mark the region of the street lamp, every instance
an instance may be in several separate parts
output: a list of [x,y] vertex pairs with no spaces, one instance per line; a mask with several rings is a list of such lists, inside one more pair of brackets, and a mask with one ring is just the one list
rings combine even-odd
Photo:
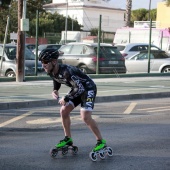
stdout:
[[66,0],[66,11],[65,24],[65,45],[67,42],[67,26],[68,12],[68,0]]

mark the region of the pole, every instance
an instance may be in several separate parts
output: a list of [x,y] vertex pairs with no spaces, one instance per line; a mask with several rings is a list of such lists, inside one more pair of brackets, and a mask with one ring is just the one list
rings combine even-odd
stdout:
[[17,49],[16,64],[16,81],[19,82],[23,82],[24,80],[24,54],[25,38],[24,33],[25,32],[21,31],[21,20],[23,12],[22,9],[23,11],[23,0],[18,0],[18,32]]
[[149,2],[149,17],[148,18],[150,22],[151,16],[151,12],[150,14],[151,6],[151,0]]
[[99,74],[99,58],[100,48],[101,34],[101,23],[102,17],[100,14],[99,23],[98,36],[98,44],[97,53],[97,57],[96,70],[96,74]]
[[72,32],[73,30],[73,17],[72,19]]
[[2,69],[3,59],[5,48],[5,46],[7,38],[8,31],[9,25],[9,15],[7,18],[7,23],[6,27],[4,40],[3,47],[2,55],[1,59],[0,72],[1,73],[2,73]]
[[37,77],[37,72],[38,58],[38,36],[39,32],[38,34],[39,24],[39,10],[36,10],[36,52],[35,57],[36,55],[35,64],[35,74]]
[[[28,0],[23,0],[23,11],[22,18],[25,19],[26,19],[26,1]],[[23,45],[24,49],[23,47],[24,54],[23,58],[24,56],[24,62],[23,60],[24,64],[23,67],[25,68],[25,45],[26,40],[25,31],[23,31],[23,35],[24,43]],[[23,78],[25,82],[25,69],[24,69],[23,69],[24,71]]]
[[66,11],[65,24],[65,45],[67,42],[67,27],[68,23],[67,25],[68,15],[68,0],[67,0],[66,5]]
[[152,20],[150,20],[150,25],[149,38],[149,42],[148,55],[148,73],[150,73],[150,56],[151,46],[151,42],[152,28]]

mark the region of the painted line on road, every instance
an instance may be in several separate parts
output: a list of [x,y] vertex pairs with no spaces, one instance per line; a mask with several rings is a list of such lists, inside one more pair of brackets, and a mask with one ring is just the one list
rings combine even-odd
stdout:
[[[42,119],[38,119],[26,121],[27,124],[38,125],[51,124],[62,123],[62,122],[61,118],[55,118],[57,119],[51,118],[40,118]],[[70,117],[71,121],[79,121],[83,119],[81,118],[80,115],[76,116],[72,116]],[[98,116],[93,115],[93,119],[96,119],[100,117]],[[75,123],[73,124],[78,124],[76,123]]]
[[3,127],[17,121],[26,117],[34,113],[34,111],[30,111],[26,113],[16,117],[7,121],[0,124],[0,127]]
[[161,109],[162,107],[162,109],[166,108],[170,108],[170,106],[164,106],[160,107],[154,107],[141,109],[136,109],[139,110],[150,110]]
[[169,111],[170,109],[170,108],[168,109],[169,108],[165,109],[155,110],[146,111],[149,112],[156,112]]
[[137,104],[138,103],[132,102],[124,112],[124,114],[130,114],[133,110]]

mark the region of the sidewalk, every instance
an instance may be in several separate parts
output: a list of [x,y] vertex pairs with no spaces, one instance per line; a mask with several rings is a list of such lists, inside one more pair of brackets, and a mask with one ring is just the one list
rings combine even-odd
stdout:
[[[97,85],[98,89],[97,97],[96,98],[96,102],[101,102],[120,101],[140,99],[158,98],[165,97],[170,97],[170,77],[168,76],[166,77],[142,77],[110,78],[106,78],[94,79]],[[57,100],[52,99],[51,93],[53,88],[52,80],[44,80],[40,81],[36,81],[16,82],[0,82],[0,110],[12,109],[23,108],[33,107],[46,106],[52,106],[58,104]],[[69,90],[66,86],[62,85],[60,91],[60,97],[64,96]]]

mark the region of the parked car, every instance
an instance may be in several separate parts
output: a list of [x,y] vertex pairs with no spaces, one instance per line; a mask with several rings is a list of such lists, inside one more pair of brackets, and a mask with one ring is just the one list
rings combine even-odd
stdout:
[[[125,58],[128,58],[139,52],[139,51],[148,50],[149,44],[145,43],[130,43],[128,44],[117,44],[115,45],[121,53]],[[151,50],[161,50],[160,48],[152,44],[151,45]]]
[[[15,77],[16,75],[16,55],[17,47],[16,45],[12,45],[6,44],[5,47],[4,55],[3,59],[2,66],[1,76],[11,77]],[[35,56],[31,51],[26,48],[25,49],[25,75],[27,76],[31,75],[30,76],[35,74]],[[42,67],[42,66],[41,62],[38,62],[38,72],[42,72],[45,70]],[[3,50],[3,46],[4,45],[0,44],[0,61],[1,61]]]
[[[98,44],[96,43],[79,43],[73,42],[75,43],[69,43],[63,46],[59,49],[63,54],[59,57],[59,62],[64,63],[62,64],[67,64],[75,66],[79,68],[85,73],[96,73],[97,54],[97,50]],[[100,44],[99,61],[99,73],[126,73],[125,63],[124,58],[117,49],[117,48],[109,44],[102,43]]]
[[36,47],[36,45],[34,44],[25,44],[26,47],[33,52],[33,51]]
[[[169,73],[170,71],[170,58],[165,51],[153,50],[151,50],[150,57],[150,73]],[[125,64],[126,66],[127,72],[136,73],[147,73],[148,71],[148,51],[142,51],[125,60]]]
[[170,57],[170,43],[167,48],[167,52]]
[[[61,46],[60,44],[42,44],[38,46],[38,56],[42,50],[47,49],[54,49],[58,50]],[[35,50],[34,48],[33,53],[36,54],[36,49]]]

